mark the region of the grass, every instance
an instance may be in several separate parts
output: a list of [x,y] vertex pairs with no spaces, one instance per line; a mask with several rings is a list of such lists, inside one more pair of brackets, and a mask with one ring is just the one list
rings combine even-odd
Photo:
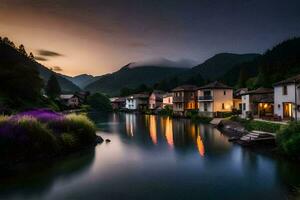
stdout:
[[243,125],[246,129],[246,130],[250,131],[254,130],[268,132],[272,133],[276,133],[280,130],[283,125],[275,123],[251,120],[242,119],[236,116],[234,116],[229,119],[238,122]]
[[37,111],[30,111],[25,113],[21,113],[13,116],[0,116],[0,152],[8,155],[13,154],[24,154],[28,155],[37,154],[35,155],[46,154],[53,155],[64,151],[65,150],[74,150],[80,147],[95,143],[96,137],[96,130],[94,124],[86,116],[73,114],[67,115],[63,115],[47,110],[43,111],[39,110]]

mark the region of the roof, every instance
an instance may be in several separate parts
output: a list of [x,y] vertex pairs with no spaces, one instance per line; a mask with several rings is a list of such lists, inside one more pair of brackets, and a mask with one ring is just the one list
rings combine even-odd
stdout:
[[64,95],[60,95],[60,99],[70,99],[75,96],[72,94],[62,94]]
[[183,85],[179,86],[171,90],[175,92],[176,91],[193,91],[197,90],[197,87],[193,85]]
[[174,95],[171,93],[166,93],[163,95],[163,98],[168,97],[170,97]]
[[210,83],[206,85],[200,87],[197,89],[233,89],[233,88],[229,86],[224,84],[217,81]]
[[252,90],[241,94],[241,96],[251,94],[255,95],[256,94],[272,94],[274,93],[274,89],[270,88],[265,88],[261,87],[255,90]]
[[147,98],[150,96],[148,94],[140,93],[136,94],[134,94],[127,97],[128,98],[132,98],[130,97],[135,98]]
[[291,77],[287,79],[281,81],[274,84],[274,86],[277,86],[286,84],[290,84],[297,83],[297,84],[300,83],[300,74],[297,75],[292,77]]
[[273,103],[274,101],[274,95],[270,93],[267,93],[263,94],[258,94],[254,95],[251,97],[253,102],[260,103]]

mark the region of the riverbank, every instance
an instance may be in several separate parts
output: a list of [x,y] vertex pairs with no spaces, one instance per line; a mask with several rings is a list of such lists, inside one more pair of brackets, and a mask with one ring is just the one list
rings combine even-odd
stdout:
[[41,109],[37,110],[33,110],[10,116],[0,116],[0,138],[1,146],[0,150],[1,160],[0,165],[5,165],[9,163],[21,162],[39,159],[46,160],[66,155],[98,144],[104,142],[101,137],[96,135],[96,129],[94,123],[85,116],[83,115],[69,114],[67,115],[55,112],[48,109]]
[[[267,122],[263,121],[250,120],[246,120],[234,117],[233,118],[221,121],[222,122],[218,125],[218,129],[230,137],[229,141],[241,144],[245,147],[261,153],[265,153],[277,158],[283,159],[287,159],[293,161],[299,162],[300,160],[299,154],[300,150],[300,140],[299,136],[300,128],[300,122],[291,122],[288,124]],[[264,135],[263,139],[256,139],[260,135]],[[249,140],[249,142],[245,142],[245,138]]]

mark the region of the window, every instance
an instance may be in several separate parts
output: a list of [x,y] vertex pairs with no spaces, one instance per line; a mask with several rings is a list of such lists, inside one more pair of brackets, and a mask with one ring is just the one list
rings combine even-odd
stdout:
[[287,95],[288,93],[286,84],[284,87],[283,85],[283,95]]
[[204,106],[204,111],[207,112],[208,110],[208,105],[205,101]]
[[226,90],[224,90],[224,96],[226,96]]
[[243,109],[245,112],[246,108],[246,103],[243,103]]
[[222,104],[222,108],[224,111],[225,107],[224,103],[222,103]]

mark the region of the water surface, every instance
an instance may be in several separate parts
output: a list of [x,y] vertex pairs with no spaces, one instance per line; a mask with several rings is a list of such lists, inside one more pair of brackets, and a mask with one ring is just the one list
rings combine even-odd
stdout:
[[109,138],[113,142],[100,144],[94,149],[84,151],[53,163],[39,163],[38,161],[29,167],[21,167],[15,174],[11,172],[6,178],[1,180],[0,191],[0,199],[102,199],[106,200],[115,199],[226,199],[287,199],[294,195],[295,188],[300,186],[300,169],[298,165],[282,160],[274,159],[269,156],[257,153],[228,142],[228,138],[210,125],[197,124],[185,119],[174,119],[149,115],[121,114],[91,114],[91,118],[95,121],[99,129],[98,134],[105,138]]

